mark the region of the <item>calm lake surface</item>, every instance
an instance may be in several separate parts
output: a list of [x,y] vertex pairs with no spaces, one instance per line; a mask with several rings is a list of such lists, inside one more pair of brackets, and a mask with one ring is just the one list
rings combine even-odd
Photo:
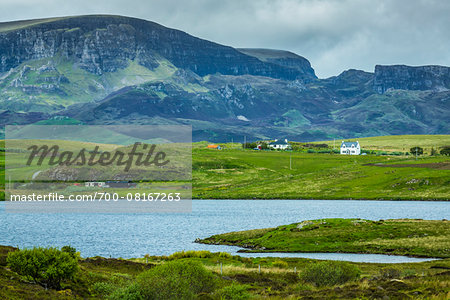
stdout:
[[[193,200],[192,213],[114,214],[68,214],[14,214],[5,212],[4,203],[0,203],[0,245],[7,245],[23,247],[42,246],[59,246],[70,245],[76,247],[83,257],[95,256],[131,258],[147,255],[168,255],[176,251],[193,250],[225,251],[234,254],[240,249],[236,247],[197,244],[193,242],[196,238],[204,238],[215,234],[241,230],[279,226],[311,219],[330,218],[359,218],[375,220],[394,218],[450,219],[450,202],[398,201],[358,201],[336,200]],[[243,256],[287,256],[370,262],[410,262],[419,260],[412,258],[406,258],[382,255],[369,255],[326,253],[285,254],[275,253],[271,254],[239,253]]]

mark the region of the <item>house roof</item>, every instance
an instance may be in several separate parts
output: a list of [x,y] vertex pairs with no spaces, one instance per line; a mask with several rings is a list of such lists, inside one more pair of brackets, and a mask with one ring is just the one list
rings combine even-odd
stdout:
[[279,140],[269,143],[269,145],[289,145],[289,143],[288,143],[283,139],[284,140]]
[[348,148],[348,147],[352,147],[352,145],[356,147],[358,146],[359,142],[342,142],[341,147],[344,145]]

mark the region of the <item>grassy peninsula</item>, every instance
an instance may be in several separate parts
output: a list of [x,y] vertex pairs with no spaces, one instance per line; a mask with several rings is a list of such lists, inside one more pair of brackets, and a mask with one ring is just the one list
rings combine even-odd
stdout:
[[220,244],[240,246],[255,252],[337,252],[362,253],[373,253],[428,257],[450,258],[450,221],[402,219],[373,221],[360,219],[322,219],[313,220],[270,228],[235,232],[215,235],[199,241],[206,244]]

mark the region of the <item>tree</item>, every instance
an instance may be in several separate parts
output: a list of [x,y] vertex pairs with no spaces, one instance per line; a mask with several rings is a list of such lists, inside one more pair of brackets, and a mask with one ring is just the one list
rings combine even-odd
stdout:
[[411,155],[422,155],[423,153],[423,148],[417,146],[415,147],[410,148],[410,151]]
[[7,260],[8,265],[12,271],[31,279],[36,283],[46,288],[60,289],[61,285],[61,281],[71,279],[78,270],[78,263],[76,257],[71,253],[62,251],[56,248],[48,248],[34,247],[36,248],[19,250],[8,253]]
[[248,149],[252,149],[256,147],[258,145],[254,142],[248,142],[243,144],[243,148]]
[[430,156],[436,156],[438,153],[437,149],[435,149],[432,147],[431,149]]
[[450,156],[450,146],[445,146],[440,150],[440,154],[443,155]]

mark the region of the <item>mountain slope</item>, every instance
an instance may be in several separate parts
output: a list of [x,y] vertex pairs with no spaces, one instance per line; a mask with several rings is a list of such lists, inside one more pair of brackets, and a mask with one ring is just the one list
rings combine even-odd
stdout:
[[192,124],[194,132],[194,140],[207,140],[216,141],[271,138],[284,138],[307,141],[333,138],[395,134],[449,134],[450,128],[447,120],[450,113],[450,68],[441,66],[410,67],[406,66],[376,66],[374,73],[351,69],[326,79],[318,79],[307,59],[289,51],[268,49],[232,48],[197,38],[178,30],[170,29],[150,21],[118,16],[97,15],[91,16],[68,17],[0,23],[0,124],[27,124],[49,119],[66,119],[87,124]]

